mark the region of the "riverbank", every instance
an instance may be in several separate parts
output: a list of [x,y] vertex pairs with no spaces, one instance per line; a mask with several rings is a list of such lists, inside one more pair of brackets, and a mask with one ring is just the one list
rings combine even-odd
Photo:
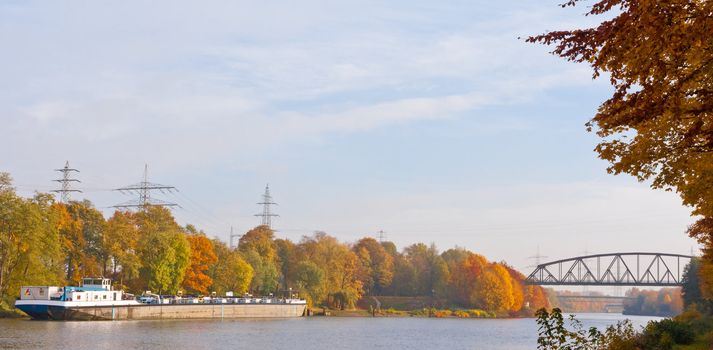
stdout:
[[397,310],[392,308],[386,309],[374,309],[368,310],[362,309],[340,310],[317,308],[311,308],[309,315],[314,316],[343,317],[392,317],[396,318],[401,317],[441,318],[497,318],[501,319],[512,318],[523,318],[518,316],[506,315],[499,315],[495,313],[482,310],[472,309],[443,309],[427,308],[412,310]]
[[355,308],[348,310],[340,310],[320,308],[313,308],[315,315],[333,316],[342,317],[420,317],[443,318],[515,318],[533,316],[534,312],[528,315],[527,312],[520,312],[516,314],[505,312],[499,313],[476,309],[468,309],[450,304],[447,299],[428,296],[364,296],[356,302]]
[[0,319],[20,319],[24,318],[29,319],[27,315],[23,313],[19,310],[15,308],[8,307],[8,306],[4,304],[0,304]]

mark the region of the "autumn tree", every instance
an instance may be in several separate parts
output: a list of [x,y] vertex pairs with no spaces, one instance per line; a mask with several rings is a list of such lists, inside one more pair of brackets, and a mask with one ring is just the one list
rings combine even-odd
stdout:
[[510,279],[513,302],[508,310],[513,314],[522,310],[525,303],[524,285],[524,281],[526,278],[523,274],[517,271],[513,268],[503,263],[502,267],[503,266],[507,271]]
[[680,314],[683,310],[683,304],[679,288],[664,288],[657,290],[641,290],[637,288],[633,288],[625,293],[628,298],[624,303],[624,314],[631,315],[641,315],[671,317]]
[[[610,18],[591,28],[550,32],[528,38],[532,42],[554,45],[553,53],[570,61],[587,63],[593,68],[594,79],[605,73],[614,89],[613,95],[601,104],[597,112],[587,125],[590,130],[594,130],[602,140],[596,148],[600,158],[610,162],[609,172],[630,174],[640,181],[651,180],[652,188],[676,191],[681,196],[683,204],[693,207],[693,214],[702,216],[689,230],[689,234],[699,240],[704,246],[701,281],[707,290],[713,288],[713,263],[713,185],[713,117],[713,6],[713,2],[700,0],[599,0],[586,13],[592,16],[602,15]],[[570,0],[565,5],[574,7],[580,0]],[[710,297],[713,292],[703,290]]]
[[11,301],[19,294],[19,288],[25,284],[42,284],[53,283],[60,284],[64,276],[63,262],[58,227],[61,219],[51,196],[44,194],[38,194],[29,200],[17,196],[12,186],[9,174],[0,172],[0,306],[6,304],[11,305]]
[[127,211],[115,211],[111,218],[108,219],[106,229],[103,237],[104,245],[109,255],[114,279],[120,286],[128,286],[131,291],[136,292],[140,291],[139,271],[142,265],[138,252],[139,236],[139,229],[136,216],[132,213]]
[[510,277],[506,269],[502,266],[498,264],[490,264],[483,272],[477,281],[471,297],[471,302],[476,305],[485,310],[492,311],[508,311],[513,303],[512,288]]
[[397,254],[398,254],[398,251],[396,246],[393,242],[389,241],[382,241],[380,244],[384,249],[386,253],[393,257]]
[[238,294],[242,294],[247,292],[254,275],[252,266],[243,259],[239,251],[230,248],[222,241],[214,239],[212,243],[216,257],[216,262],[210,266],[207,272],[213,282],[211,290],[221,295],[227,292],[233,292]]
[[442,256],[449,269],[448,294],[449,299],[458,304],[464,306],[472,306],[472,295],[476,282],[481,275],[483,270],[487,264],[487,260],[483,257],[461,248],[454,248],[444,252]]
[[394,272],[393,259],[379,242],[372,238],[367,237],[360,240],[354,245],[353,250],[360,259],[360,264],[362,265],[364,274],[362,274],[360,279],[364,288],[365,294],[374,294],[378,295],[391,284]]
[[549,308],[550,304],[549,299],[545,291],[541,286],[533,285],[526,285],[523,290],[524,296],[524,302],[531,312],[542,308]]
[[189,292],[201,294],[207,294],[211,285],[213,284],[213,280],[207,273],[211,265],[215,264],[217,260],[212,241],[206,237],[204,233],[197,231],[191,224],[186,227],[186,236],[190,249],[190,262],[186,269],[184,278],[181,286]]
[[302,239],[298,245],[299,254],[301,261],[310,261],[323,270],[325,274],[323,285],[327,295],[327,301],[331,306],[344,309],[353,307],[363,293],[363,286],[357,277],[359,270],[358,257],[349,247],[323,232],[318,232],[313,235]]
[[60,240],[65,261],[65,278],[67,282],[72,285],[79,285],[84,273],[82,267],[84,262],[87,260],[84,248],[86,244],[83,233],[82,222],[77,217],[70,214],[68,208],[65,204],[58,203],[55,208],[59,220],[58,227],[60,235]]
[[75,262],[79,268],[79,277],[96,276],[102,276],[107,274],[109,257],[102,238],[106,227],[106,222],[101,212],[94,207],[89,200],[70,202],[67,206],[67,210],[72,218],[77,222],[77,227],[82,231],[74,236],[80,238],[78,242],[81,246],[76,248],[75,253],[78,249],[80,253],[75,255]]
[[244,258],[252,267],[254,271],[254,275],[251,285],[251,289],[264,294],[276,291],[278,286],[279,278],[279,265],[276,246],[274,240],[274,233],[267,225],[261,225],[249,231],[240,238],[238,248]]

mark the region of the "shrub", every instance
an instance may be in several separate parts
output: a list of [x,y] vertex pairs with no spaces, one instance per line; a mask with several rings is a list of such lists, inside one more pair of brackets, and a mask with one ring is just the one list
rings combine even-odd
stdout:
[[453,312],[453,316],[461,318],[469,318],[470,316],[469,312],[462,310],[457,310]]
[[643,332],[643,344],[649,348],[670,349],[674,343],[684,345],[691,344],[695,339],[695,335],[689,325],[670,319],[666,319],[659,321],[652,321],[646,326]]
[[471,309],[466,311],[469,313],[470,317],[477,318],[492,318],[496,317],[494,313],[491,313],[483,310],[475,309]]
[[433,317],[440,318],[452,316],[452,314],[453,314],[451,310],[436,310],[432,315]]
[[421,309],[417,309],[409,311],[409,315],[413,316],[426,317],[430,316],[430,310],[427,308],[423,308]]

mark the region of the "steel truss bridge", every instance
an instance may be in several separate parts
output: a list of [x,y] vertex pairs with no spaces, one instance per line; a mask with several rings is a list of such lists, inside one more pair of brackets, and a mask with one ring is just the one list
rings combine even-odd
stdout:
[[683,271],[693,256],[675,254],[634,252],[630,253],[620,253],[602,254],[582,256],[539,264],[536,268],[524,281],[528,284],[565,286],[569,285],[586,286],[661,286],[666,287],[682,285]]

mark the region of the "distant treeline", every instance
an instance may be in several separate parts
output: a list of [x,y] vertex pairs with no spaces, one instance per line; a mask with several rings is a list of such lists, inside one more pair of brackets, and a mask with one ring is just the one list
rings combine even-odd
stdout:
[[134,293],[150,290],[156,293],[171,294],[178,293],[202,295],[230,292],[280,295],[291,289],[308,300],[310,304],[338,308],[351,308],[361,297],[372,295],[407,296],[428,296],[457,307],[474,308],[505,314],[526,313],[549,305],[542,287],[523,285],[524,276],[504,263],[489,262],[482,256],[461,248],[450,249],[440,253],[434,245],[413,244],[399,252],[393,242],[379,242],[369,236],[349,245],[321,232],[303,238],[298,242],[276,238],[268,226],[259,226],[242,235],[237,248],[232,249],[218,239],[209,239],[205,233],[190,225],[183,227],[177,224],[170,211],[162,207],[150,206],[138,212],[117,211],[107,220],[88,200],[59,204],[50,194],[38,193],[30,199],[16,195],[9,174],[0,173],[0,303],[11,306],[22,285],[47,285],[78,284],[83,276],[110,276],[118,287]]
[[578,299],[566,298],[569,296],[605,296],[605,294],[598,292],[586,292],[562,291],[556,291],[551,288],[546,288],[545,290],[552,305],[559,308],[564,312],[576,313],[591,312],[608,312],[608,306],[611,302],[607,300],[592,298],[584,298]]
[[657,290],[642,290],[634,288],[626,292],[626,296],[633,298],[624,302],[624,314],[631,315],[641,315],[654,316],[671,317],[680,314],[683,310],[684,306],[680,288],[664,288]]

